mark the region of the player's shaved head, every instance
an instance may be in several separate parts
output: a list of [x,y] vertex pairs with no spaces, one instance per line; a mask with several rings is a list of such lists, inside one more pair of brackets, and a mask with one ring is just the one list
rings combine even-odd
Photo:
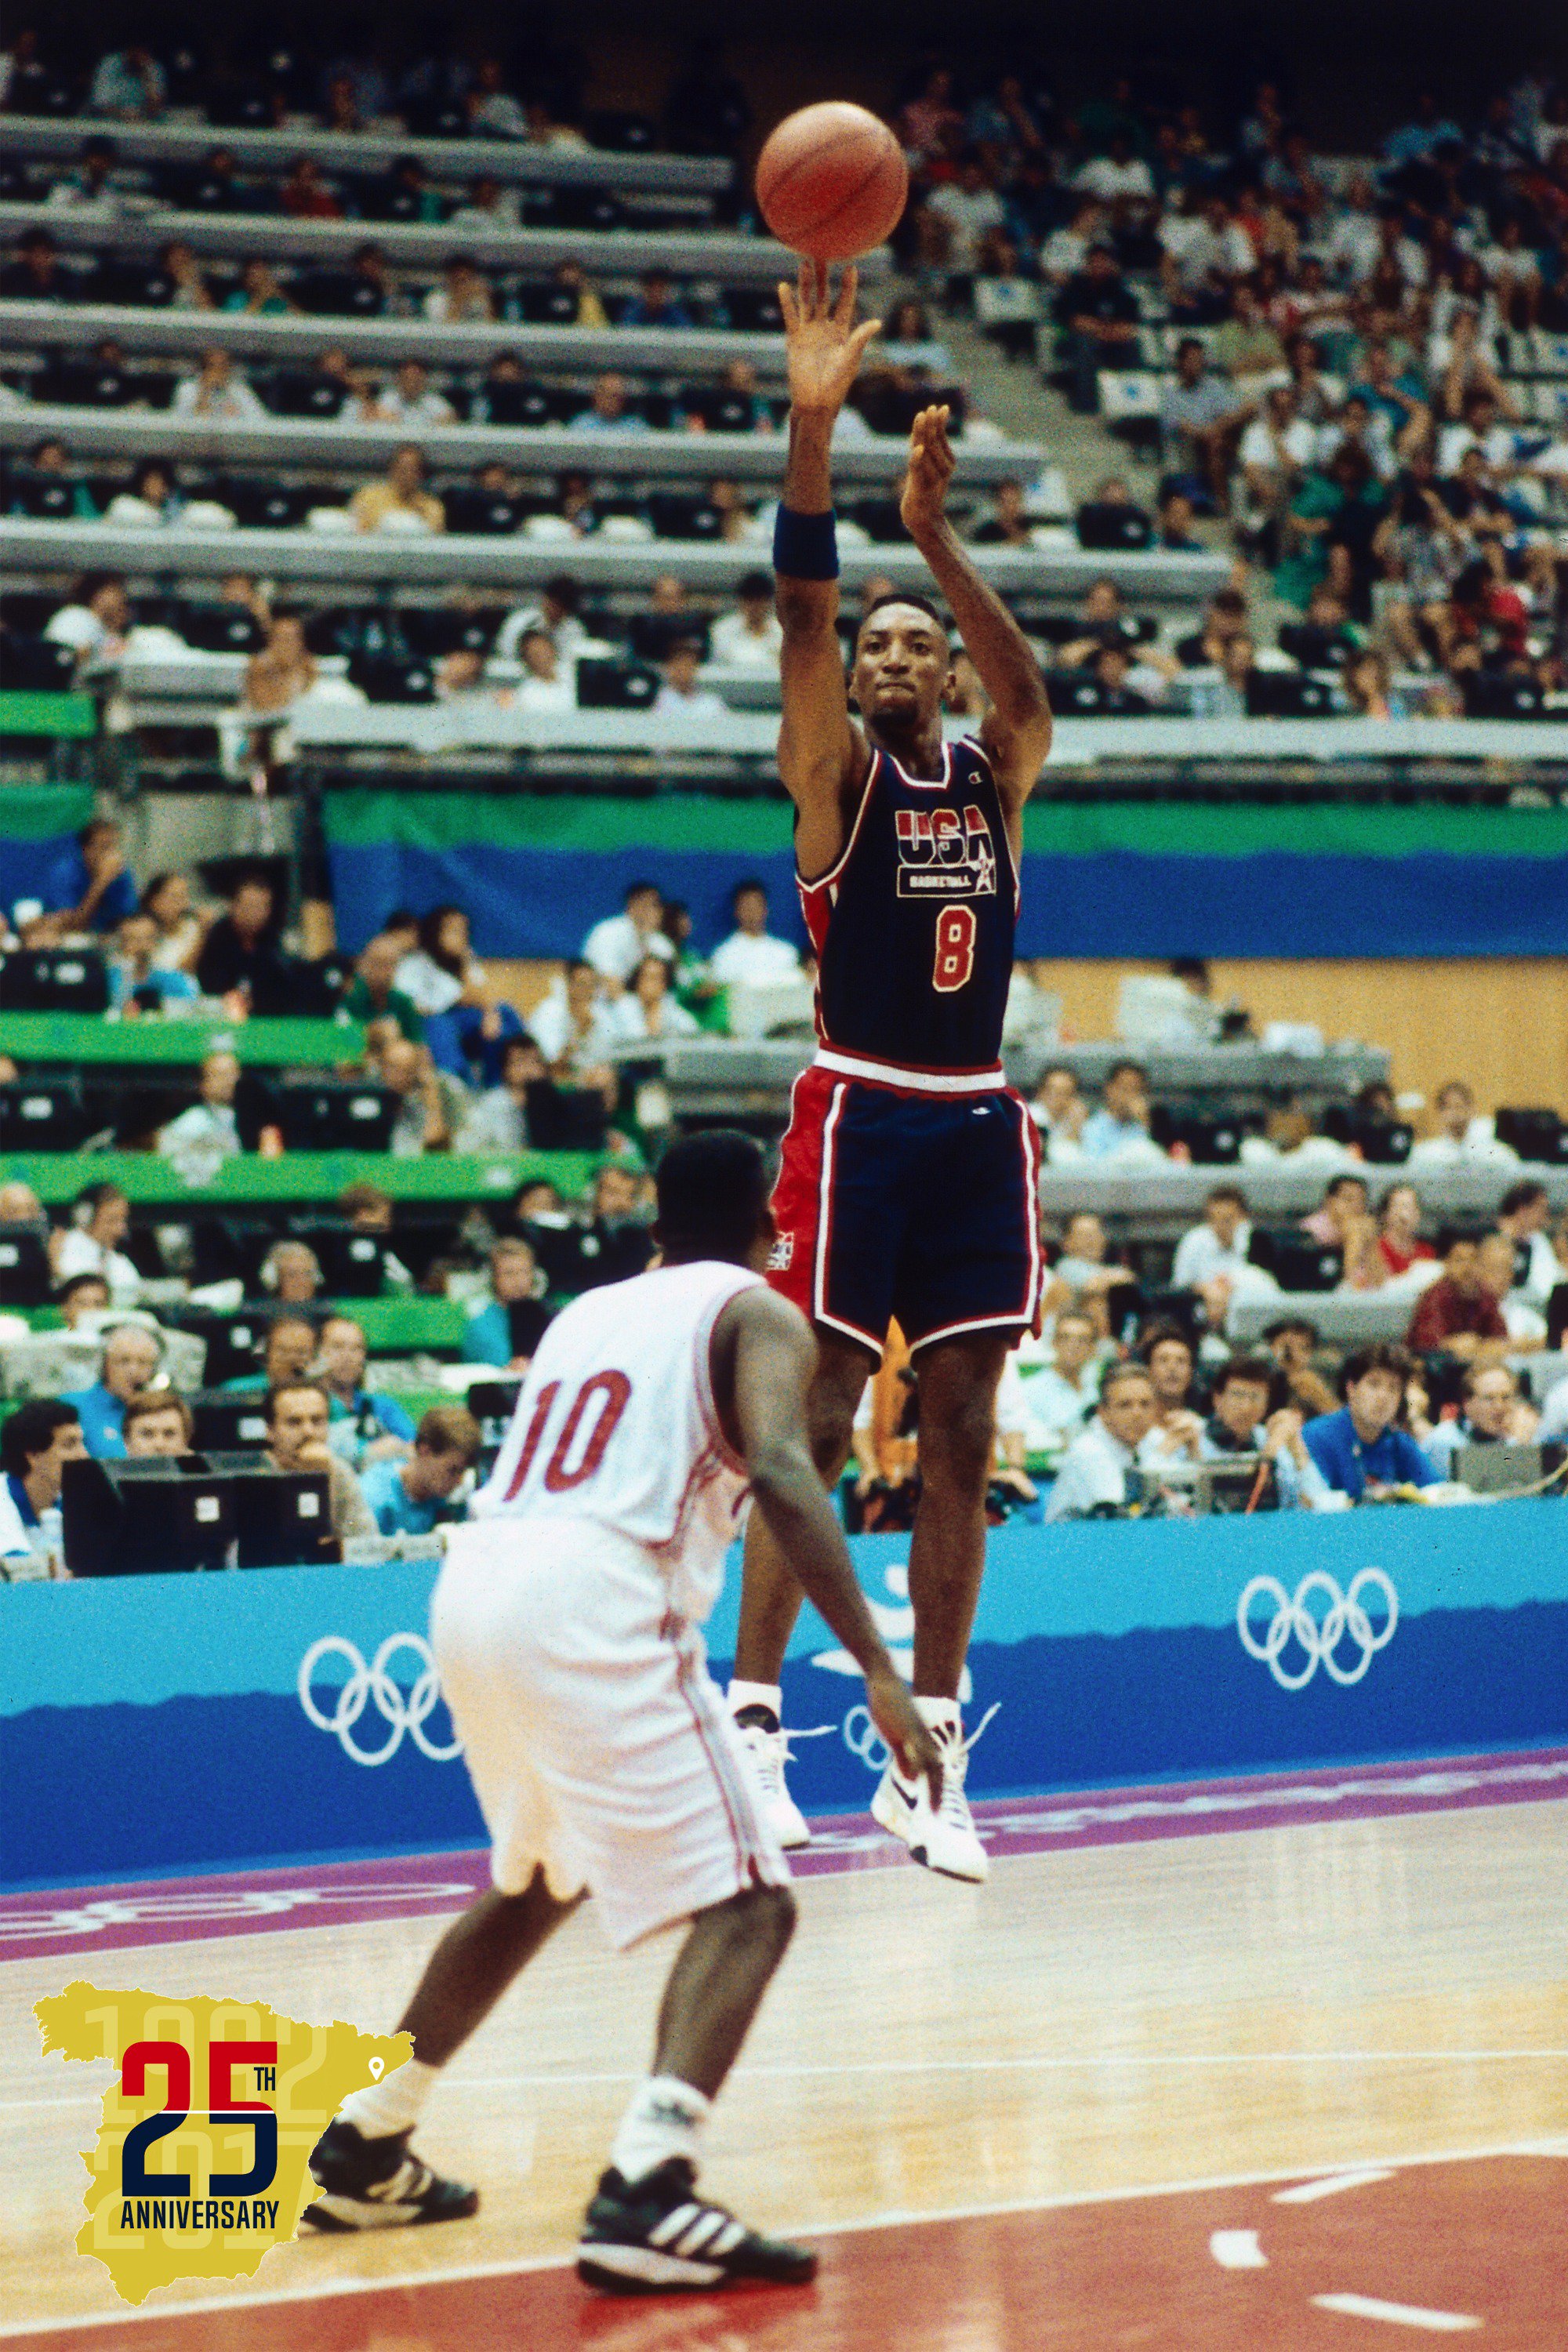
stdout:
[[661,1160],[657,1175],[658,1216],[655,1232],[667,1261],[684,1262],[705,1258],[747,1263],[769,1218],[767,1176],[762,1151],[754,1140],[738,1131],[719,1129],[696,1134],[673,1144]]

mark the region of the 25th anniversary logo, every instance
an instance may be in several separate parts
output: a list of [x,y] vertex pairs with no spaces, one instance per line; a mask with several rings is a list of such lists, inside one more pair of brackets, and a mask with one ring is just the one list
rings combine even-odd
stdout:
[[103,2262],[121,2296],[133,2304],[173,2279],[253,2276],[268,2249],[294,2236],[304,2207],[320,2193],[307,2170],[310,2151],[348,2093],[378,2079],[412,2055],[408,2035],[370,2036],[342,2021],[321,2026],[285,2017],[260,2004],[204,1998],[175,2000],[134,1990],[104,1990],[79,1980],[34,2006],[46,2051],[76,2061],[111,2061],[115,2068],[94,2147],[82,2153],[89,2179],[79,2250]]

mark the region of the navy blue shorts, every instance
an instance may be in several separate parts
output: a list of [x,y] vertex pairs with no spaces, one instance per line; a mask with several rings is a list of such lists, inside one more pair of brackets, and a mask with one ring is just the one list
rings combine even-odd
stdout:
[[882,1351],[890,1319],[896,1319],[912,1350],[964,1332],[1020,1330],[1035,1323],[1042,1288],[1037,1191],[1039,1143],[1023,1100],[1005,1088],[963,1096],[919,1094],[848,1078],[814,1065],[797,1080],[773,1206],[779,1234],[768,1280],[816,1324]]

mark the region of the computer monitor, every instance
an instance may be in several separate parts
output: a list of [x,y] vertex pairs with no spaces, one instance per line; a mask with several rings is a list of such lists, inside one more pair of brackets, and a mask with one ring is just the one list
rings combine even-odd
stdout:
[[268,1441],[263,1392],[234,1393],[208,1391],[200,1392],[188,1399],[193,1411],[195,1445],[202,1454],[259,1451]]
[[386,1244],[379,1235],[357,1230],[345,1220],[293,1223],[289,1235],[310,1247],[321,1266],[326,1296],[336,1298],[380,1297],[384,1289]]
[[0,1223],[0,1307],[30,1307],[47,1304],[52,1292],[52,1279],[44,1229],[36,1223]]
[[75,1077],[23,1078],[0,1087],[0,1153],[74,1151],[82,1142],[87,1131],[88,1115]]
[[[1454,1449],[1452,1476],[1479,1494],[1510,1494],[1539,1485],[1561,1470],[1568,1451],[1563,1444],[1500,1442],[1464,1444]],[[1545,1491],[1562,1493],[1561,1484]]]
[[110,1460],[83,1459],[64,1464],[61,1498],[65,1562],[74,1578],[188,1571],[226,1567],[236,1533],[231,1480],[184,1459]]
[[204,1375],[206,1391],[220,1391],[227,1381],[257,1373],[268,1317],[245,1308],[231,1312],[183,1307],[166,1313],[165,1321],[205,1343]]
[[294,1080],[277,1088],[276,1105],[288,1150],[384,1153],[388,1150],[399,1101],[395,1092],[374,1082],[319,1079]]
[[1321,1244],[1298,1229],[1255,1229],[1248,1253],[1250,1261],[1273,1275],[1282,1291],[1328,1293],[1336,1288],[1344,1273],[1342,1253],[1334,1246]]
[[232,1499],[236,1542],[236,1565],[241,1569],[314,1565],[339,1559],[340,1547],[331,1528],[330,1476],[326,1470],[283,1472],[256,1456],[211,1452],[205,1458],[209,1468],[226,1477]]
[[0,1010],[73,1012],[100,1015],[109,1008],[108,969],[103,955],[93,950],[55,949],[16,949],[0,957]]
[[1200,1515],[1237,1515],[1276,1510],[1280,1507],[1275,1465],[1254,1454],[1198,1465],[1193,1483],[1194,1509]]

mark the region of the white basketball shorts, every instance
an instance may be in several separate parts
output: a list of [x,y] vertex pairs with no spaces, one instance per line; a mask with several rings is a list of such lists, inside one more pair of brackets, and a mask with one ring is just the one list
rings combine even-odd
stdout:
[[788,1865],[762,1813],[750,1766],[708,1667],[700,1630],[672,1612],[658,1566],[640,1545],[590,1522],[490,1519],[455,1528],[431,1603],[431,1648],[491,1841],[493,1883],[501,1893],[521,1894],[542,1864],[551,1891],[563,1899],[590,1890],[611,1943],[621,1948],[755,1885],[787,1885]]

